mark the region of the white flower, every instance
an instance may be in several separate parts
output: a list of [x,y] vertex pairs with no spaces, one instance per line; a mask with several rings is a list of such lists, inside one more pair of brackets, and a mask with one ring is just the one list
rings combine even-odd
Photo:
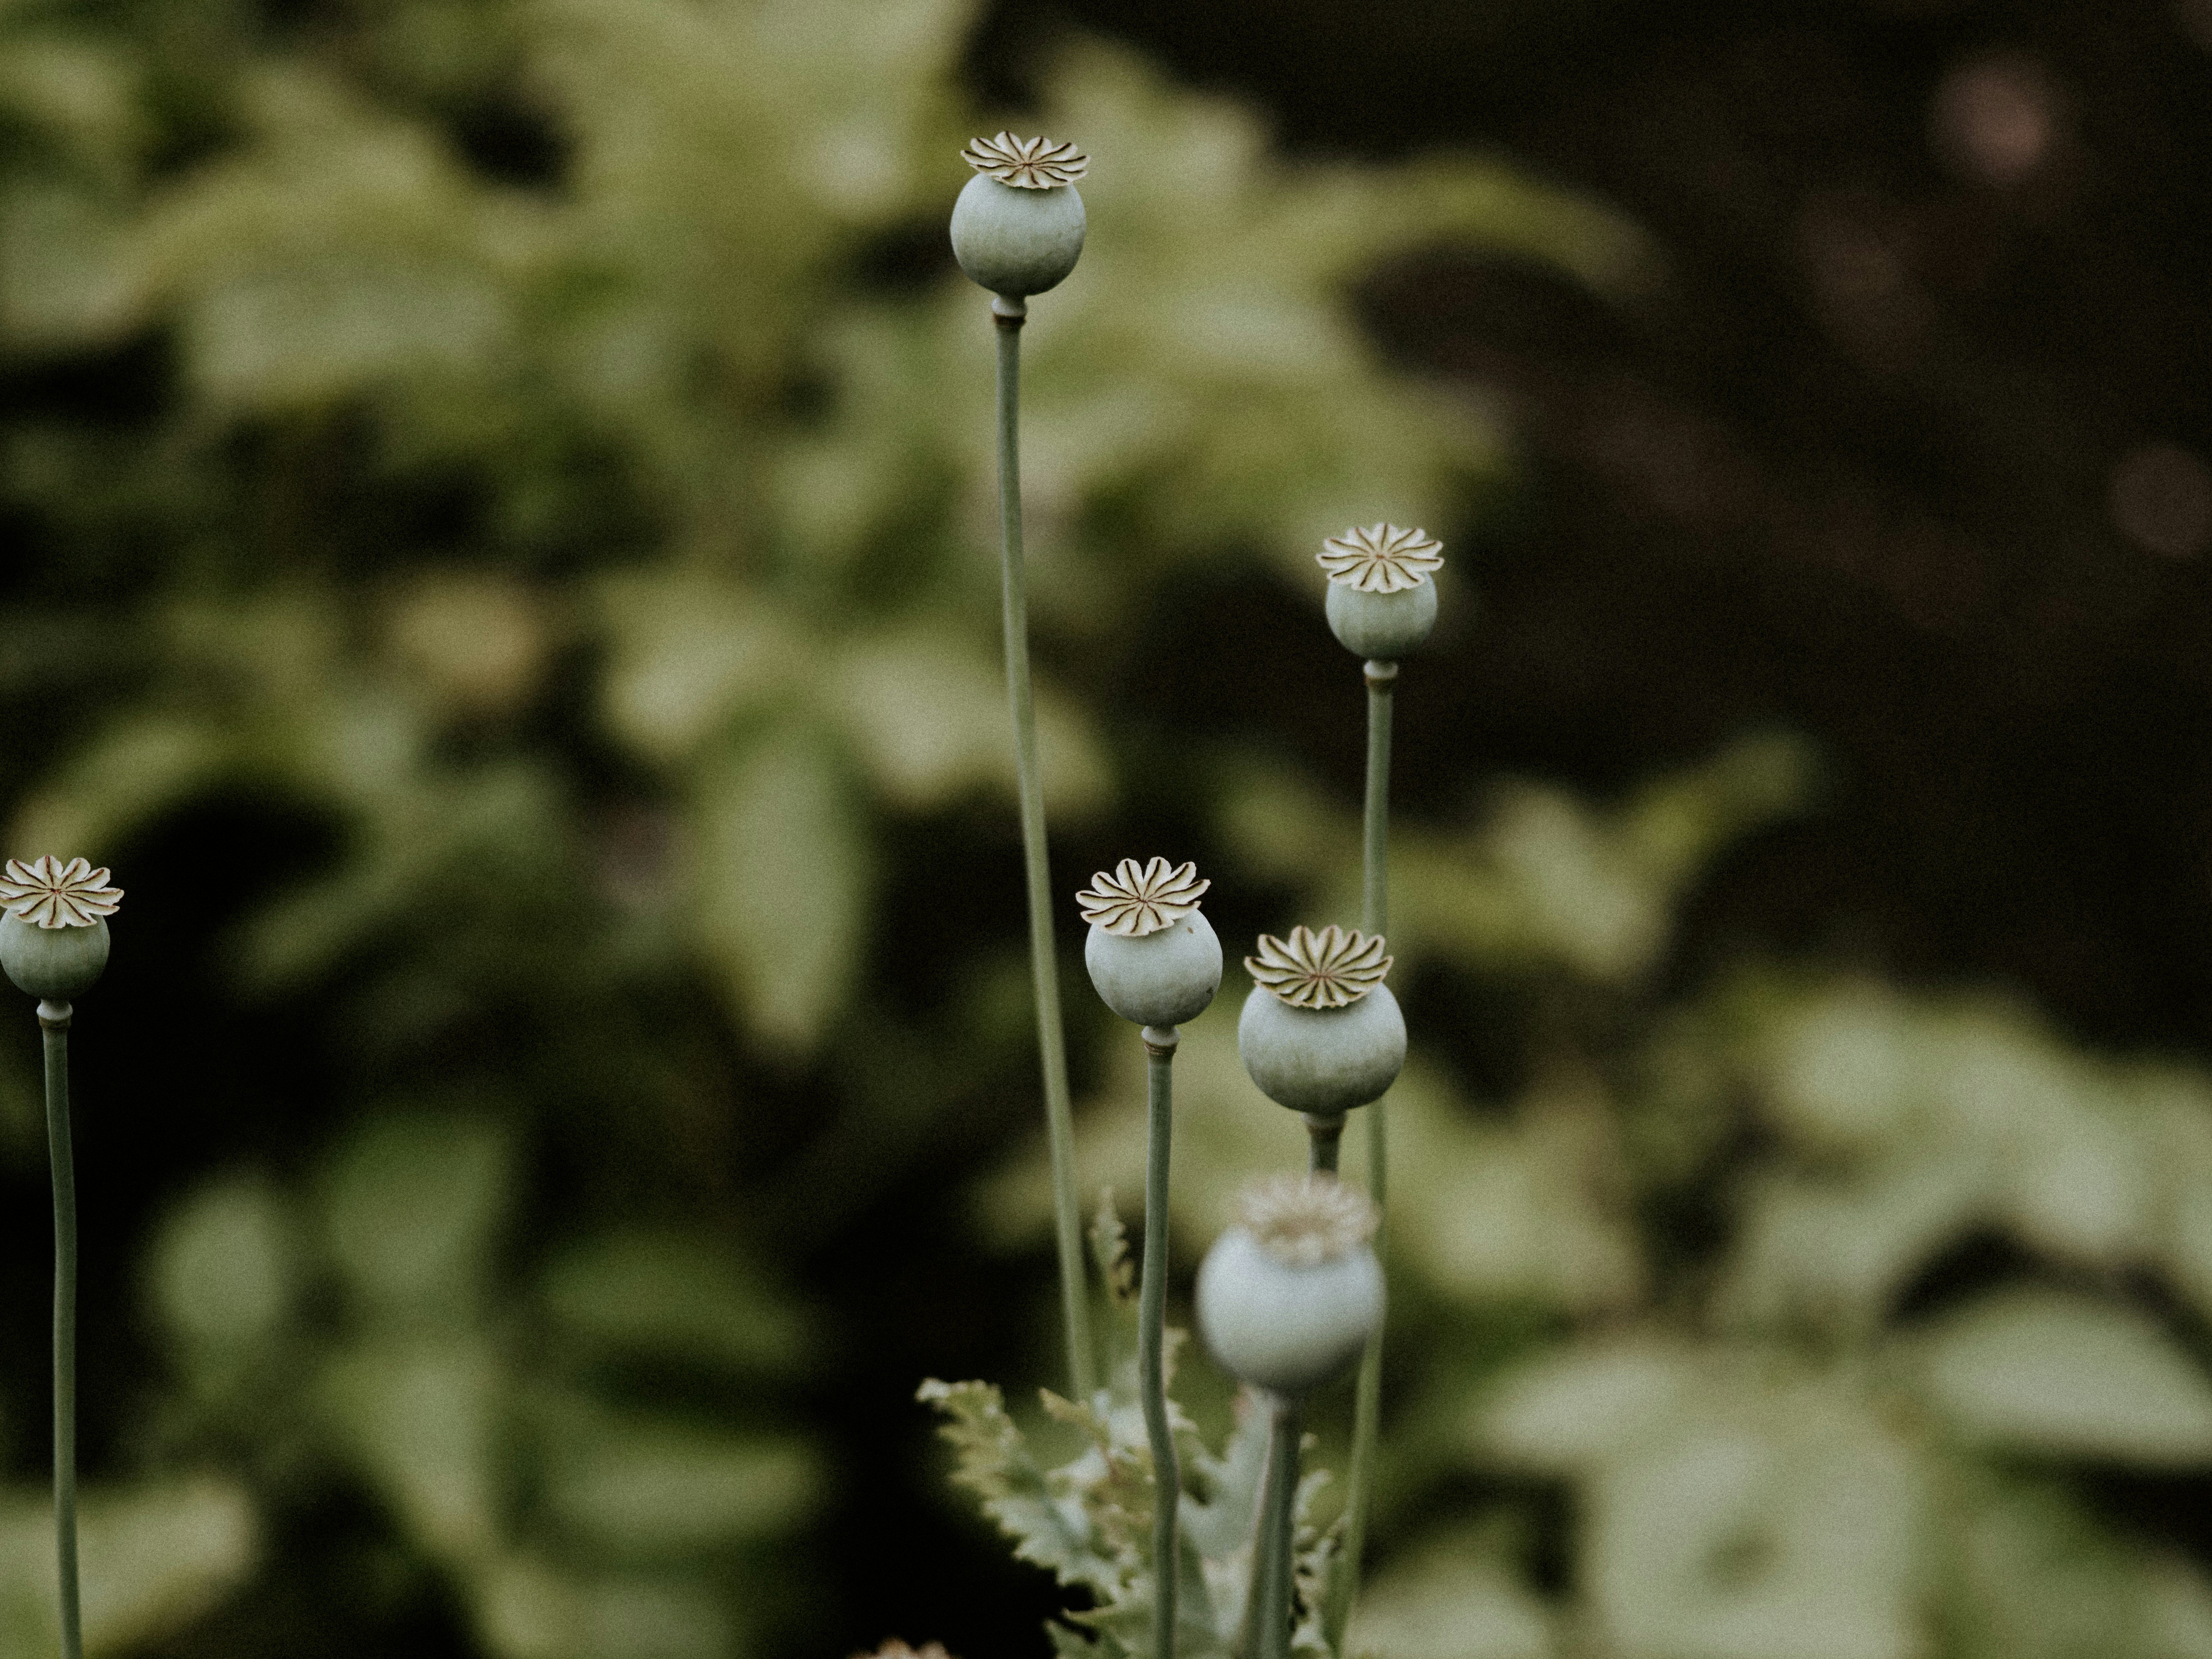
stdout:
[[1342,536],[1326,538],[1323,551],[1316,556],[1333,582],[1367,592],[1389,593],[1414,588],[1428,580],[1428,573],[1442,567],[1441,543],[1419,528],[1404,529],[1387,522],[1348,529]]
[[5,879],[0,879],[0,907],[20,920],[49,929],[88,927],[118,909],[123,892],[106,884],[111,872],[105,867],[94,869],[81,856],[64,865],[44,855],[32,864],[10,859],[5,866]]
[[1245,957],[1245,966],[1256,983],[1291,1006],[1316,1010],[1344,1007],[1359,1000],[1384,979],[1394,960],[1384,953],[1384,939],[1329,925],[1316,933],[1299,925],[1286,941],[1263,933],[1258,942],[1258,956]]
[[994,138],[973,140],[961,153],[972,167],[1016,188],[1043,190],[1073,184],[1084,176],[1087,169],[1087,157],[1071,143],[1054,143],[1042,137],[1018,140],[1004,130]]
[[1171,868],[1164,858],[1155,856],[1141,869],[1133,859],[1123,859],[1112,877],[1101,871],[1093,876],[1094,886],[1076,895],[1085,921],[1098,925],[1105,933],[1121,937],[1140,937],[1156,933],[1199,909],[1199,899],[1209,889],[1211,881],[1196,878],[1194,861]]

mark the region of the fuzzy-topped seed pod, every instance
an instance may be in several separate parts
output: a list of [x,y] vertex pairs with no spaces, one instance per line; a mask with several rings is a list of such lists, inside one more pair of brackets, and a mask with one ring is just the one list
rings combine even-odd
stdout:
[[1217,1240],[1200,1268],[1196,1294],[1198,1322],[1207,1347],[1239,1380],[1289,1395],[1298,1396],[1340,1373],[1359,1352],[1383,1313],[1384,1278],[1370,1243],[1378,1220],[1373,1206],[1362,1194],[1325,1175],[1273,1177],[1246,1190],[1238,1201],[1237,1222]]
[[1316,933],[1298,926],[1286,941],[1263,934],[1256,955],[1244,960],[1256,983],[1240,1014],[1237,1044],[1245,1067],[1257,1086],[1277,1103],[1314,1116],[1332,1117],[1375,1100],[1387,1091],[1402,1067],[1407,1048],[1406,1026],[1395,999],[1382,981],[1392,963],[1382,939],[1328,926]]
[[0,885],[0,968],[19,989],[44,1001],[69,1002],[92,987],[104,969],[111,947],[106,917],[116,912],[124,894],[107,884],[110,872],[76,857],[66,863],[45,856],[31,863],[9,860]]
[[1443,565],[1441,544],[1419,528],[1404,529],[1387,522],[1348,529],[1343,536],[1327,538],[1316,560],[1330,575],[1325,610],[1331,629],[1348,649],[1370,660],[1395,661],[1425,641],[1432,629],[1437,614],[1437,592],[1430,574]]
[[1054,143],[1046,138],[1016,139],[1004,131],[994,138],[974,140],[962,155],[977,172],[962,191],[953,210],[950,231],[957,259],[971,281],[1012,301],[1049,290],[1071,273],[1082,251],[1086,225],[1084,205],[1073,183],[1087,170],[1087,158],[1070,143]]
[[1085,947],[1085,963],[1098,994],[1117,1014],[1139,1025],[1163,1028],[1180,1025],[1205,1010],[1218,989],[1223,967],[1222,948],[1198,903],[1211,882],[1197,878],[1193,862],[1171,867],[1164,858],[1154,857],[1141,868],[1134,860],[1122,860],[1113,875],[1097,872],[1091,887],[1076,895],[1084,918],[1092,924]]

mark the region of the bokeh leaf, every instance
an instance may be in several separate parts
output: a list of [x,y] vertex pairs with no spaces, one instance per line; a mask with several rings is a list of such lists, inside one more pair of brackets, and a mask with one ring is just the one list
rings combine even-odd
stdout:
[[1996,1295],[1965,1310],[1927,1340],[1926,1381],[1932,1397],[1967,1434],[2033,1451],[2154,1467],[2198,1467],[2212,1462],[2212,1385],[2175,1344],[2147,1319],[2124,1307],[2051,1292],[2025,1291]]

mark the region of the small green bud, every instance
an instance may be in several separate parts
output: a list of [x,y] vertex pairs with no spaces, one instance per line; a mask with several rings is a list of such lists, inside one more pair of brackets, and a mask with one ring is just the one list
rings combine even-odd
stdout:
[[9,860],[0,883],[0,968],[20,990],[43,1001],[69,1002],[92,987],[100,975],[109,956],[110,937],[105,917],[118,909],[123,894],[107,884],[109,872],[78,857],[64,863],[43,856],[30,864]]
[[1218,939],[1198,904],[1211,882],[1196,878],[1194,863],[1170,867],[1164,858],[1155,857],[1141,868],[1134,860],[1122,860],[1113,875],[1096,873],[1092,887],[1077,894],[1085,918],[1092,924],[1085,948],[1085,960],[1097,994],[1118,1015],[1140,1025],[1165,1028],[1181,1025],[1204,1011],[1218,989],[1224,960]]
[[1382,981],[1391,964],[1382,939],[1329,926],[1316,934],[1300,926],[1285,940],[1261,935],[1257,955],[1244,960],[1256,983],[1240,1014],[1237,1046],[1246,1070],[1262,1093],[1286,1108],[1316,1116],[1333,1117],[1381,1097],[1401,1070],[1407,1050],[1406,1026],[1395,999]]
[[1249,1188],[1238,1201],[1238,1220],[1218,1239],[1200,1266],[1196,1289],[1197,1319],[1206,1346],[1224,1367],[1243,1382],[1296,1397],[1340,1374],[1358,1353],[1382,1317],[1385,1298],[1383,1274],[1370,1243],[1377,1218],[1366,1198],[1326,1175],[1276,1177]]
[[1441,544],[1418,528],[1408,530],[1384,522],[1347,530],[1343,536],[1327,538],[1316,560],[1330,575],[1325,610],[1332,631],[1348,649],[1370,660],[1395,661],[1422,643],[1432,629],[1437,612],[1437,593],[1430,574],[1442,566]]
[[978,172],[957,198],[950,229],[956,258],[971,281],[1012,301],[1053,289],[1073,270],[1081,253],[1086,226],[1084,206],[1073,182],[1085,172],[1088,161],[1071,143],[1053,144],[1042,137],[1018,141],[1003,131],[994,139],[974,141],[962,154]]

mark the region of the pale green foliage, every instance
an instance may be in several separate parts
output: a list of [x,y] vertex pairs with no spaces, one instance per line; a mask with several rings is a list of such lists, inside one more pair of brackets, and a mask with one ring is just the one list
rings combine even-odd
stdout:
[[[872,817],[1012,787],[988,595],[988,331],[981,300],[953,275],[922,295],[888,300],[854,289],[843,264],[866,235],[940,215],[963,176],[949,69],[965,9],[938,0],[866,5],[848,32],[812,1],[569,0],[504,9],[465,28],[435,4],[397,7],[373,44],[390,76],[433,95],[499,62],[551,103],[575,149],[557,196],[483,184],[422,126],[307,56],[250,58],[230,85],[247,141],[143,198],[125,190],[130,65],[87,46],[28,56],[10,39],[6,96],[77,161],[0,179],[0,213],[41,228],[0,301],[19,338],[93,343],[161,319],[179,327],[185,380],[207,417],[319,421],[340,404],[364,409],[387,466],[479,466],[497,481],[494,533],[524,561],[557,547],[580,509],[578,454],[608,454],[658,524],[648,570],[555,585],[391,586],[362,619],[307,565],[278,589],[163,615],[148,647],[165,692],[83,745],[18,818],[27,837],[100,846],[240,770],[344,812],[373,841],[416,848],[416,825],[471,811],[433,747],[450,722],[509,709],[532,694],[551,646],[577,628],[610,651],[603,702],[609,732],[665,775],[689,822],[670,892],[680,925],[763,1043],[801,1054],[838,1018],[866,967]],[[1084,187],[1100,230],[1081,269],[1032,323],[1028,463],[1047,625],[1080,632],[1113,625],[1161,570],[1237,540],[1291,559],[1380,498],[1438,520],[1460,480],[1492,461],[1492,434],[1462,404],[1382,373],[1346,312],[1349,280],[1395,252],[1449,238],[1480,238],[1619,285],[1641,268],[1634,239],[1606,216],[1491,167],[1437,161],[1395,173],[1280,167],[1243,112],[1189,98],[1127,58],[1090,46],[1060,66],[1045,124],[1081,134],[1099,163]],[[1048,786],[1060,811],[1099,807],[1113,794],[1097,736],[1048,678],[1041,689]],[[316,920],[359,928],[426,877],[368,859]],[[1078,526],[1105,500],[1139,503],[1143,521],[1094,546]],[[794,374],[819,378],[836,418],[794,416],[782,394]],[[97,458],[64,449],[10,463],[83,469]]]
[[[617,1659],[671,1652],[665,1632],[684,1632],[684,1651],[727,1651],[745,1631],[744,1581],[729,1565],[747,1547],[788,1530],[817,1502],[823,1475],[814,1450],[794,1437],[674,1406],[657,1408],[616,1384],[624,1366],[674,1362],[696,1367],[721,1390],[757,1392],[790,1378],[803,1358],[803,1333],[787,1305],[732,1256],[690,1237],[635,1233],[593,1238],[528,1269],[522,1286],[505,1285],[498,1261],[505,1212],[515,1196],[512,1152],[502,1132],[483,1121],[420,1113],[378,1120],[334,1152],[302,1190],[235,1178],[204,1188],[170,1217],[149,1269],[155,1315],[170,1338],[185,1394],[170,1407],[170,1435],[234,1437],[258,1475],[294,1468],[303,1454],[335,1461],[375,1494],[456,1585],[482,1650],[500,1659]],[[201,1580],[235,1578],[249,1561],[255,1522],[250,1499],[228,1487],[198,1498],[232,1506],[192,1553],[169,1552],[172,1617],[188,1615],[213,1592],[191,1578],[191,1565],[225,1537],[239,1540],[200,1570]],[[343,1314],[335,1327],[311,1310],[313,1296],[337,1297]],[[88,1522],[88,1583],[103,1578]]]
[[[1154,1467],[1142,1417],[1135,1363],[1136,1288],[1109,1193],[1092,1231],[1093,1250],[1111,1295],[1116,1351],[1107,1354],[1111,1383],[1084,1405],[1042,1391],[1046,1415],[1075,1432],[1076,1450],[1066,1462],[1046,1468],[1005,1407],[1002,1392],[990,1382],[927,1381],[917,1395],[945,1417],[941,1432],[957,1450],[952,1478],[980,1496],[985,1513],[1014,1542],[1017,1557],[1051,1571],[1061,1584],[1086,1591],[1093,1604],[1048,1628],[1057,1655],[1098,1659],[1152,1659],[1151,1540],[1155,1487]],[[1169,1411],[1182,1480],[1179,1512],[1182,1576],[1177,1603],[1177,1651],[1195,1659],[1231,1659],[1242,1651],[1255,1539],[1269,1441],[1266,1406],[1257,1395],[1244,1394],[1217,1455],[1171,1396],[1175,1374],[1170,1365]],[[1322,1476],[1309,1475],[1297,1492],[1297,1580],[1303,1613],[1293,1650],[1303,1654],[1323,1654],[1316,1610],[1337,1542],[1306,1524]],[[1183,1332],[1167,1332],[1170,1357],[1183,1345]]]

